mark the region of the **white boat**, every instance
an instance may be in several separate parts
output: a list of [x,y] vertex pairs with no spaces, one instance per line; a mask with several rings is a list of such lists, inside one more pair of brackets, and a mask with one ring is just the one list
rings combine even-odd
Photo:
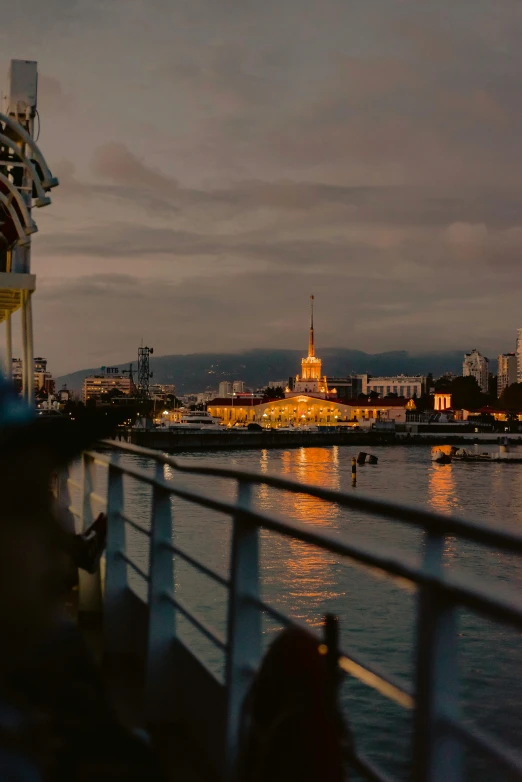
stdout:
[[213,417],[206,411],[185,411],[182,416],[180,421],[169,424],[168,429],[181,431],[192,430],[201,430],[210,431],[223,429],[220,419]]

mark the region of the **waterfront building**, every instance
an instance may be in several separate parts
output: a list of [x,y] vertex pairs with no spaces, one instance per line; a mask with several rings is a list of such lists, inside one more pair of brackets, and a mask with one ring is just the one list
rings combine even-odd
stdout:
[[[47,359],[42,357],[34,357],[33,362],[34,371],[33,376],[34,391],[35,395],[41,392],[48,394],[53,394],[55,385],[52,373],[47,370]],[[17,389],[21,394],[23,383],[23,360],[20,358],[12,358],[12,379]]]
[[378,394],[380,399],[392,394],[396,394],[400,397],[411,398],[415,396],[418,398],[424,393],[426,386],[426,376],[416,376],[396,375],[398,376],[379,377],[368,376],[366,387],[362,392],[369,395],[372,391]]
[[451,393],[447,392],[436,392],[434,395],[434,411],[443,411],[451,409]]
[[497,389],[497,395],[499,398],[505,388],[517,382],[517,357],[516,353],[505,353],[498,356]]
[[[264,400],[260,396],[250,395],[241,395],[236,398],[220,397],[209,402],[207,409],[213,417],[219,418],[228,425],[255,423],[268,428],[288,427],[354,425],[369,427],[376,423],[385,422],[405,423],[407,411],[415,410],[415,402],[411,399],[396,397],[373,401],[369,400],[345,399],[341,402],[338,396],[336,388],[329,389],[326,377],[321,374],[321,359],[315,356],[313,314],[311,309],[308,355],[301,361],[302,373],[295,378],[293,391],[288,386],[283,399]],[[313,308],[313,297],[311,297],[311,308]]]
[[483,356],[478,350],[474,349],[470,353],[466,353],[464,357],[462,374],[465,376],[471,376],[475,378],[480,388],[483,393],[488,393],[489,387],[489,362],[487,358]]
[[321,374],[322,370],[322,363],[321,359],[315,356],[314,324],[313,319],[313,313],[314,295],[310,297],[310,314],[311,318],[310,322],[308,354],[301,362],[301,375],[296,375],[292,388],[287,390],[287,396],[295,394],[308,394],[319,395],[325,398],[328,394],[327,378]]
[[117,389],[123,395],[127,395],[133,393],[135,389],[134,384],[129,376],[108,374],[110,375],[94,375],[84,378],[82,394],[82,401],[85,403],[91,399],[100,399],[106,394]]
[[516,353],[517,361],[517,382],[520,383],[522,382],[522,328],[517,329]]
[[406,423],[406,411],[416,410],[414,401],[401,398],[392,398],[374,401],[351,400],[346,403],[340,403],[334,398],[328,399],[324,397],[307,394],[296,394],[290,397],[265,401],[255,397],[245,397],[237,401],[229,397],[213,399],[206,408],[212,416],[221,420],[228,425],[255,423],[267,428],[314,426],[335,426],[345,423],[369,428],[373,423],[384,422]]

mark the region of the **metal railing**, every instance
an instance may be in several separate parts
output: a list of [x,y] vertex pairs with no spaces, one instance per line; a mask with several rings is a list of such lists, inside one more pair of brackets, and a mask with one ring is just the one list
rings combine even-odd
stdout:
[[[126,651],[137,622],[136,603],[129,614],[129,567],[148,583],[143,655],[149,720],[166,719],[174,704],[176,669],[174,646],[182,656],[184,675],[202,675],[201,663],[192,664],[189,651],[176,636],[176,618],[179,613],[226,656],[225,685],[219,685],[209,670],[196,689],[209,688],[205,710],[213,697],[220,699],[225,729],[213,728],[224,754],[218,763],[222,777],[229,779],[237,759],[242,703],[261,660],[262,639],[261,618],[263,613],[284,625],[300,624],[260,597],[259,534],[260,528],[315,546],[418,589],[414,686],[347,651],[339,653],[339,668],[406,709],[412,710],[414,729],[412,777],[416,782],[457,782],[463,779],[463,748],[482,753],[509,774],[522,774],[522,753],[461,720],[458,696],[456,612],[463,607],[516,628],[522,628],[522,603],[520,595],[503,586],[488,585],[473,576],[450,572],[444,566],[445,539],[452,536],[522,556],[522,535],[481,523],[447,516],[263,474],[180,461],[150,450],[122,443],[105,442],[106,451],[84,453],[82,484],[63,478],[60,493],[61,504],[88,525],[92,521],[94,504],[105,504],[109,517],[104,598],[104,650],[110,659]],[[346,508],[415,526],[425,532],[424,558],[420,564],[403,553],[395,553],[369,540],[338,535],[317,527],[259,511],[253,501],[252,488],[262,484],[276,490],[308,495]],[[229,577],[224,577],[173,542],[171,496],[226,515],[233,521]],[[185,562],[228,590],[228,616],[226,637],[182,601],[175,591],[173,559]],[[164,478],[165,464],[177,472],[228,479],[237,483],[237,496],[234,502],[187,488]],[[152,487],[150,525],[124,515],[124,475]],[[150,539],[149,567],[143,568],[128,555],[125,543],[125,527]],[[365,779],[383,782],[392,778],[365,756],[353,754],[352,764]],[[153,474],[120,459],[121,453],[148,457],[156,466]],[[107,498],[95,490],[95,466],[107,468]],[[81,509],[72,507],[69,486],[81,491]]]

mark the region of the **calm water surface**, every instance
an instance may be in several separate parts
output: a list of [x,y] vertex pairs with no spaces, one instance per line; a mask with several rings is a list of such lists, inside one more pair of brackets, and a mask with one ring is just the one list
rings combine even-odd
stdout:
[[[482,464],[433,465],[430,460],[431,447],[393,447],[372,449],[379,458],[378,466],[359,466],[356,487],[351,486],[351,448],[331,447],[179,455],[192,463],[205,461],[295,478],[300,481],[384,499],[421,505],[445,513],[453,513],[515,528],[522,529],[522,465]],[[315,626],[327,610],[340,617],[343,648],[368,659],[396,674],[412,680],[416,594],[305,544],[284,539],[272,533],[261,532],[262,597],[275,603],[282,610]],[[518,747],[522,733],[522,650],[520,633],[462,611],[460,615],[459,639],[462,716]],[[302,495],[282,494],[260,486],[254,493],[259,508],[323,527],[337,534],[371,538],[387,550],[400,550],[420,559],[424,546],[423,533],[402,524],[383,521]],[[342,691],[343,705],[359,747],[369,753],[373,760],[400,779],[407,779],[407,761],[411,740],[409,715],[356,681],[347,680]],[[175,542],[223,574],[227,574],[231,523],[221,515],[173,499],[173,525]],[[446,550],[447,566],[478,575],[485,582],[507,582],[517,590],[522,584],[522,566],[513,557],[449,539]],[[216,628],[225,631],[226,605],[225,591],[189,567],[176,563],[175,576],[177,594]],[[223,659],[181,617],[177,631],[220,677],[223,673]],[[168,466],[164,474],[186,486],[234,499],[235,485],[222,480],[175,475]],[[141,521],[151,502],[147,489],[129,480],[126,513]],[[467,760],[468,779],[491,782],[509,778],[479,759]],[[142,541],[129,529],[128,547],[137,561],[147,565],[148,553]],[[267,644],[279,628],[267,621],[264,626]],[[147,460],[125,455],[124,459],[150,470]],[[145,595],[144,586],[133,579],[135,589]]]

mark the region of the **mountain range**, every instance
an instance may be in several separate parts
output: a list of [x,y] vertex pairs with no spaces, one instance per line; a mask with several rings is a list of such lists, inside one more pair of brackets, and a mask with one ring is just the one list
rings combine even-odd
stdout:
[[[219,383],[224,380],[243,380],[248,387],[256,388],[265,386],[274,381],[287,381],[288,377],[299,372],[303,351],[295,350],[255,349],[239,353],[200,353],[180,355],[151,356],[150,367],[153,374],[152,383],[175,384],[179,395],[218,388]],[[373,354],[342,348],[322,348],[319,353],[323,363],[323,373],[329,376],[346,376],[353,373],[367,373],[375,376],[403,374],[426,374],[430,372],[436,377],[446,372],[461,373],[464,351],[454,351],[411,355],[406,351],[395,351]],[[65,383],[71,390],[80,390],[86,376],[101,373],[101,367],[91,367],[56,378],[57,389]],[[133,362],[134,378],[137,381],[137,359]],[[129,361],[118,365],[120,369],[128,369]]]

